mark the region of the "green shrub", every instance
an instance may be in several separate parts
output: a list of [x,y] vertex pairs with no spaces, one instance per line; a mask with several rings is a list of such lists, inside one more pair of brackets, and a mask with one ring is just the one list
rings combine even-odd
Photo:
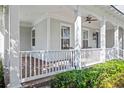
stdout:
[[4,80],[4,75],[3,71],[2,60],[0,58],[0,88],[3,87],[1,88],[5,87]]
[[61,73],[55,76],[55,78],[51,80],[51,87],[63,87],[67,88],[68,87],[83,88],[92,87],[90,88],[97,87],[124,87],[124,83],[123,84],[119,84],[123,81],[124,82],[124,78],[121,76],[124,76],[123,71],[124,73],[124,60],[112,60],[110,61],[109,61],[105,63],[95,65],[89,68],[84,69],[80,70],[75,70],[67,72]]

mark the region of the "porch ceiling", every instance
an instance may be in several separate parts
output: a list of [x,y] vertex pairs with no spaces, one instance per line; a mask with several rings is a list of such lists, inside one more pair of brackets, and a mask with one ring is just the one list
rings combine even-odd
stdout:
[[[41,18],[43,18],[41,17],[45,15],[45,14],[57,16],[61,17],[63,20],[64,16],[68,21],[72,22],[70,21],[74,21],[74,12],[69,9],[68,6],[64,5],[21,5],[20,8],[20,21],[22,22],[33,23]],[[72,7],[71,5],[70,7]]]
[[[58,18],[68,22],[74,23],[74,21],[76,17],[74,14],[74,9],[78,6],[72,5],[20,5],[20,19],[21,23],[30,25],[31,27],[36,22],[41,19],[44,15],[48,15],[53,16],[57,18],[58,16]],[[91,22],[90,24],[87,22],[83,22],[83,25],[89,27],[96,29],[99,29],[100,25],[99,27],[99,21],[93,21],[95,22]],[[90,14],[86,13],[86,11],[81,14],[83,20],[85,20],[85,17],[89,15]],[[107,25],[107,29],[112,29],[112,25],[111,25],[108,23],[107,22],[108,27]],[[82,6],[85,7],[89,7],[87,6]],[[82,10],[81,11],[82,13]]]

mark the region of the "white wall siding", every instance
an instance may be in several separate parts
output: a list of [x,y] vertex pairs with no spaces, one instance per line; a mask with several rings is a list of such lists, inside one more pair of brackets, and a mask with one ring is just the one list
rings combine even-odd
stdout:
[[26,51],[31,50],[31,28],[29,27],[22,27],[21,25],[20,30],[20,50],[22,51]]
[[114,47],[114,30],[107,30],[106,33],[106,48],[110,48]]
[[57,20],[52,18],[51,17],[50,22],[51,26],[50,24],[51,28],[50,26],[51,32],[51,40],[50,44],[51,46],[51,50],[61,50],[61,37],[60,24],[64,24],[71,25],[71,34],[70,38],[71,36],[70,43],[70,47],[73,47],[74,49],[74,24],[66,22],[59,20]]
[[97,30],[89,29],[89,38],[88,47],[95,48],[96,48],[96,40],[93,40],[93,33],[97,32],[95,31]]
[[41,22],[34,26],[35,28],[36,35],[35,33],[36,40],[36,43],[34,47],[33,46],[32,50],[43,50],[47,49],[47,20],[45,19],[41,21]]

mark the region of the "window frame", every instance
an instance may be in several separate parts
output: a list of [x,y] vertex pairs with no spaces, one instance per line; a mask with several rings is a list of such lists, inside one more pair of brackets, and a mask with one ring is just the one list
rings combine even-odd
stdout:
[[[82,30],[82,48],[84,49],[89,47],[89,29],[85,28]],[[87,41],[87,47],[84,46],[83,41]],[[84,38],[84,32],[87,32],[87,38]],[[86,37],[86,36],[85,35],[85,37]]]
[[[71,33],[72,29],[70,24],[62,23],[60,23],[60,49],[62,50],[66,50],[70,48],[71,44]],[[62,37],[62,26],[69,27],[70,28],[69,33],[69,37]],[[67,48],[62,48],[62,40],[69,40],[69,47]]]
[[[32,28],[31,33],[31,46],[33,49],[36,45],[36,29],[34,28]],[[33,46],[33,39],[35,40],[35,44]],[[33,31],[34,31],[34,35],[35,34],[33,38]]]

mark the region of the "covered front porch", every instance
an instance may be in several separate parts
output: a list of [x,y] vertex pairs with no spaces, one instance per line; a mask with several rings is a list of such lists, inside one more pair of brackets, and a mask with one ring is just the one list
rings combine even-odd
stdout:
[[[116,59],[120,58],[123,59],[123,44],[124,40],[123,35],[123,24],[122,26],[123,21],[118,18],[119,15],[113,12],[115,10],[110,8],[112,6],[7,6],[5,16],[5,24],[6,22],[5,28],[7,31],[5,40],[9,42],[5,42],[5,55],[4,57],[5,61],[5,65],[8,70],[7,74],[9,78],[8,87],[22,87],[22,83],[29,81],[38,79],[54,75],[58,73],[75,69],[79,69],[95,64],[104,62],[107,60]],[[107,11],[109,8],[111,11]]]

